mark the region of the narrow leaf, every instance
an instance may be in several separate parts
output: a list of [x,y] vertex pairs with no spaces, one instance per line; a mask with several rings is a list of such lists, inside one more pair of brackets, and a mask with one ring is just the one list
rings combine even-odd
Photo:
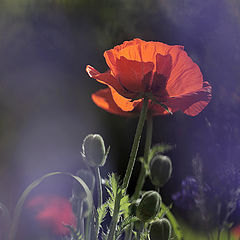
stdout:
[[166,215],[170,222],[172,227],[173,231],[175,234],[178,240],[183,240],[183,235],[180,229],[180,227],[178,223],[177,222],[177,221],[174,216],[171,212],[169,208],[165,205],[162,203],[161,207],[163,210],[164,212],[165,210]]

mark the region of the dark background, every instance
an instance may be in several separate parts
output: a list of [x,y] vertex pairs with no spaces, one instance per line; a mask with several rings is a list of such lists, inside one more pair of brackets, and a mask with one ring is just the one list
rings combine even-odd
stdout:
[[[85,71],[86,64],[90,64],[100,71],[105,71],[107,67],[103,56],[103,52],[124,41],[138,37],[144,40],[160,41],[171,45],[176,44],[183,45],[190,56],[200,67],[204,77],[213,86],[213,97],[206,109],[194,118],[178,113],[167,117],[154,117],[153,144],[161,142],[177,145],[169,154],[173,163],[173,177],[163,190],[163,198],[167,203],[171,203],[171,194],[180,189],[181,180],[188,175],[192,175],[192,159],[197,152],[202,157],[205,180],[211,179],[214,170],[230,161],[234,164],[239,162],[240,139],[240,70],[240,5],[238,0],[210,0],[206,1],[184,0],[37,0],[0,0],[0,150],[0,201],[12,211],[20,194],[32,181],[44,174],[53,171],[70,171],[74,173],[83,166],[80,154],[82,140],[88,133],[101,133],[107,145],[111,145],[111,152],[106,165],[101,170],[105,178],[109,171],[115,171],[123,177],[134,135],[137,120],[112,115],[95,106],[91,99],[91,94],[104,86],[89,78]],[[71,180],[59,177],[50,179],[36,190],[35,194],[47,192],[59,194],[66,196],[70,195]],[[130,188],[130,194],[135,184],[139,164],[137,164]],[[148,181],[146,189],[152,187]],[[140,155],[143,148],[141,144]]]

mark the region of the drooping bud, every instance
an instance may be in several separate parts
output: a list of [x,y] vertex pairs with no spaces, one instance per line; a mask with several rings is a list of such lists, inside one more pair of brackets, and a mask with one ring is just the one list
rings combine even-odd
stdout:
[[[80,177],[86,184],[91,192],[92,191],[93,191],[95,183],[95,178],[92,172],[83,169],[79,169],[81,170],[77,171],[76,176]],[[77,198],[78,199],[85,199],[87,196],[85,191],[82,185],[80,184],[76,181],[74,181],[73,184],[72,193],[73,197]]]
[[107,157],[108,151],[106,153],[104,142],[102,137],[98,134],[90,134],[85,137],[85,138],[82,145],[82,154],[85,162],[92,167],[96,167],[103,166],[105,163]]
[[158,239],[165,240],[169,240],[171,235],[171,227],[170,223],[167,218],[163,218],[155,221],[151,224],[150,235],[150,239],[153,240],[160,240]]
[[149,170],[150,168],[150,178],[153,185],[157,187],[161,187],[165,184],[166,184],[169,179],[170,179],[172,171],[172,164],[170,158],[166,156],[159,154],[157,154],[157,155],[153,157],[150,163]]
[[159,212],[160,211],[161,201],[162,203],[161,197],[159,193],[155,191],[149,191],[145,193],[144,194],[137,208],[137,210],[136,214],[139,219],[144,222],[146,222],[155,218]]
[[[78,218],[80,213],[82,211],[82,216],[80,217],[85,217],[89,211],[90,207],[88,203],[87,205],[88,202],[86,202],[87,195],[85,190],[83,186],[78,182],[74,180],[73,183],[72,191],[72,195],[71,199],[72,209],[74,213]],[[88,187],[91,193],[93,191],[95,183],[95,178],[92,172],[83,169],[79,169],[81,170],[77,171],[76,176],[80,177],[85,183]],[[84,208],[82,207],[85,206],[85,212],[83,212]],[[83,209],[81,210],[80,209],[81,207]]]

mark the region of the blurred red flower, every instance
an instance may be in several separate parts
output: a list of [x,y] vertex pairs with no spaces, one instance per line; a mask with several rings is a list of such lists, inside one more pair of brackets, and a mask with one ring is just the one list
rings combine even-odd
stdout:
[[203,82],[202,74],[198,66],[191,59],[183,49],[183,47],[178,45],[172,46],[159,42],[147,42],[140,39],[135,39],[131,41],[126,41],[122,44],[117,46],[112,49],[105,52],[104,56],[110,69],[104,73],[101,73],[89,65],[85,68],[89,76],[108,86],[108,88],[100,90],[91,96],[96,105],[112,113],[122,115],[135,115],[140,111],[141,107],[142,99],[146,96],[150,97],[151,101],[149,107],[149,111],[154,115],[161,115],[169,113],[160,105],[155,102],[159,102],[166,105],[172,113],[180,110],[189,116],[195,116],[203,110],[209,102],[211,98],[211,87],[208,82]]
[[232,228],[231,232],[234,238],[234,239],[239,240],[240,236],[240,225],[237,226],[233,227],[235,228]]
[[43,195],[32,198],[28,203],[27,206],[32,209],[36,211],[34,217],[37,221],[39,223],[44,227],[51,231],[53,234],[58,235],[68,235],[70,230],[63,225],[68,225],[76,227],[76,218],[73,212],[72,213],[72,208],[71,204],[67,198],[65,198],[58,196],[41,196]]

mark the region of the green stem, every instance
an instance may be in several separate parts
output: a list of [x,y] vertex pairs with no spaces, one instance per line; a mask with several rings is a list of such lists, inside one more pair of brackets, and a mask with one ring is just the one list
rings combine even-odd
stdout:
[[114,238],[115,231],[118,220],[120,208],[120,204],[122,196],[122,192],[118,193],[115,200],[114,209],[112,220],[111,219],[109,230],[110,228],[109,234],[107,240],[113,240]]
[[[101,207],[102,205],[103,200],[102,199],[102,189],[101,178],[100,169],[101,168],[97,167],[94,169],[95,173],[96,181],[96,185],[98,197],[98,204],[97,208]],[[97,224],[96,228],[97,227],[95,231],[95,238],[98,239],[98,236],[100,224],[99,223],[97,219]]]
[[91,213],[87,216],[85,228],[84,234],[85,232],[85,239],[90,239],[90,228],[91,216],[92,218],[91,214]]
[[102,200],[103,202],[102,197],[102,189],[101,178],[100,171],[99,167],[97,167],[93,170],[95,170],[96,181],[96,185],[98,197],[98,207],[101,207],[102,205]]
[[84,222],[82,217],[83,209],[83,201],[79,201],[78,204],[78,211],[77,226],[77,230],[80,231],[83,236],[84,233],[84,225],[83,227]]
[[145,164],[148,164],[148,158],[151,145],[152,139],[152,133],[153,125],[152,116],[150,115],[148,115],[147,120],[147,127],[145,144],[144,153],[144,163],[141,164],[141,168],[140,173],[138,178],[137,183],[133,197],[133,199],[137,199],[139,197],[140,191],[141,191],[145,181],[146,175],[146,171]]
[[142,221],[141,224],[139,231],[137,233],[137,240],[140,240],[141,239],[141,235],[144,229],[144,224]]
[[[139,145],[142,132],[147,113],[148,105],[148,98],[144,98],[144,99],[139,119],[133,143],[127,168],[125,176],[123,182],[122,187],[123,189],[127,189],[131,176],[136,158],[137,152]],[[120,204],[122,196],[122,192],[120,192],[116,197],[115,202],[113,216],[110,225],[110,230],[108,235],[107,240],[113,240],[115,231],[119,216]]]
[[127,168],[126,173],[124,178],[122,187],[125,189],[127,189],[131,176],[136,158],[137,153],[140,141],[143,128],[147,113],[148,105],[148,98],[144,98],[144,99],[140,115],[133,143]]
[[128,240],[131,239],[132,231],[134,225],[133,224],[132,222],[129,227],[125,233],[125,235],[124,240]]

